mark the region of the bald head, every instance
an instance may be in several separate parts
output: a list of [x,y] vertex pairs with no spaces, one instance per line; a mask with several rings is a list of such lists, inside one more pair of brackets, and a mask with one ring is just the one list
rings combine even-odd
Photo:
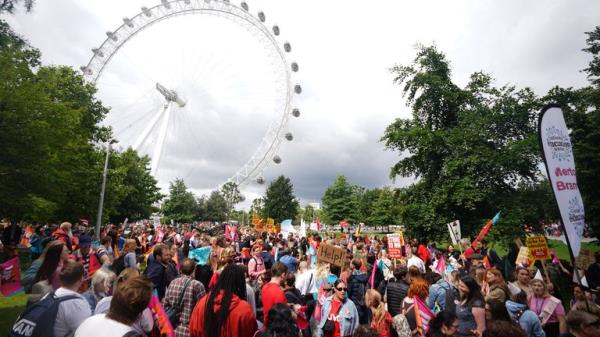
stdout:
[[194,260],[188,258],[184,258],[181,264],[181,272],[186,275],[192,275],[192,274],[194,271],[196,264]]

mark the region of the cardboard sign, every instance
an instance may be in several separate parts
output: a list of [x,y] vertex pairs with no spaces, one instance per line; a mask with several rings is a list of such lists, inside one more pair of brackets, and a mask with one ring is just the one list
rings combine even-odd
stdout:
[[594,254],[593,252],[587,249],[581,249],[580,252],[579,256],[576,257],[575,262],[576,266],[580,269],[585,270],[587,270],[589,266],[595,263],[595,259]]
[[525,246],[522,246],[519,251],[518,255],[516,259],[516,265],[520,265],[524,266],[533,267],[533,262],[534,260],[529,251],[529,248]]
[[546,240],[544,236],[535,236],[531,237],[526,237],[526,244],[529,251],[535,260],[545,260],[550,258],[550,254],[548,246]]
[[317,254],[317,262],[323,262],[328,263],[342,267],[346,262],[346,250],[342,248],[335,246],[327,244],[321,244],[318,249]]
[[402,245],[401,234],[387,234],[388,242],[388,255],[389,257],[394,259],[398,259],[402,257],[402,253],[401,251]]

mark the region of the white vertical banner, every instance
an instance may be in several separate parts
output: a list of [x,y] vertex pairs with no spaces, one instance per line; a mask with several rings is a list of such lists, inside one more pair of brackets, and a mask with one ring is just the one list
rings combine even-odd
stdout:
[[457,245],[461,239],[461,231],[460,224],[459,220],[456,220],[452,222],[447,224],[447,225],[453,245]]
[[555,105],[547,105],[542,110],[539,119],[539,131],[541,148],[546,165],[548,176],[560,213],[568,241],[574,258],[579,255],[585,220],[584,205],[577,185],[575,162],[569,134],[564,118],[562,109]]

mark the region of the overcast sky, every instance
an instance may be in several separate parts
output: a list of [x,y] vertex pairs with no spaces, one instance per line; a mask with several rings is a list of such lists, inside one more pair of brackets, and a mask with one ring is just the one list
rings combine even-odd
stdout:
[[[351,182],[368,187],[408,184],[410,179],[389,180],[389,169],[400,155],[385,150],[379,140],[385,128],[396,118],[410,116],[398,86],[393,84],[389,68],[396,64],[408,64],[414,57],[416,43],[435,44],[448,56],[456,83],[463,86],[472,72],[483,70],[495,77],[497,85],[509,84],[531,87],[540,95],[554,85],[579,87],[588,84],[582,70],[591,59],[580,50],[585,46],[585,33],[600,24],[600,1],[592,1],[355,1],[257,0],[248,2],[251,13],[265,12],[268,25],[278,24],[281,28],[280,44],[288,40],[293,47],[287,61],[298,61],[301,69],[295,78],[305,90],[293,103],[302,111],[301,118],[290,120],[289,129],[294,135],[294,141],[283,143],[279,152],[283,163],[270,165],[263,174],[268,182],[280,174],[290,177],[301,203],[317,201],[337,175],[346,175]],[[159,81],[189,97],[188,114],[173,112],[172,122],[158,174],[162,187],[175,177],[184,177],[188,185],[200,195],[232,175],[251,155],[271,121],[276,118],[281,96],[275,86],[277,65],[267,63],[269,50],[223,21],[207,19],[186,18],[156,25],[127,44],[121,59],[117,57],[99,84],[99,97],[115,111],[127,99],[136,106],[137,115],[118,123],[122,126],[144,117],[143,112],[156,110],[161,98],[153,88],[154,81]],[[92,48],[99,46],[105,38],[105,32],[114,30],[122,24],[122,18],[136,16],[141,6],[153,7],[160,1],[120,0],[38,0],[32,13],[6,17],[13,28],[41,50],[44,64],[65,64],[78,68],[89,61]],[[128,66],[157,69],[156,74],[133,73],[125,80]],[[153,63],[151,54],[180,67],[178,76],[167,66]],[[250,201],[265,189],[251,184],[244,192]],[[227,95],[233,91],[247,95]],[[123,136],[123,144],[133,141]],[[163,77],[167,68],[171,77]],[[187,82],[177,81],[188,76]],[[202,114],[189,113],[201,110]]]

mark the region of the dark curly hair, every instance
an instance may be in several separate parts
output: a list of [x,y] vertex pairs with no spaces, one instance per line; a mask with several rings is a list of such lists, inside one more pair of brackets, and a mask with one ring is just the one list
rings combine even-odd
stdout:
[[264,336],[269,337],[299,337],[300,335],[299,330],[293,317],[291,310],[288,305],[278,303],[271,308],[268,313],[268,320],[266,330]]

